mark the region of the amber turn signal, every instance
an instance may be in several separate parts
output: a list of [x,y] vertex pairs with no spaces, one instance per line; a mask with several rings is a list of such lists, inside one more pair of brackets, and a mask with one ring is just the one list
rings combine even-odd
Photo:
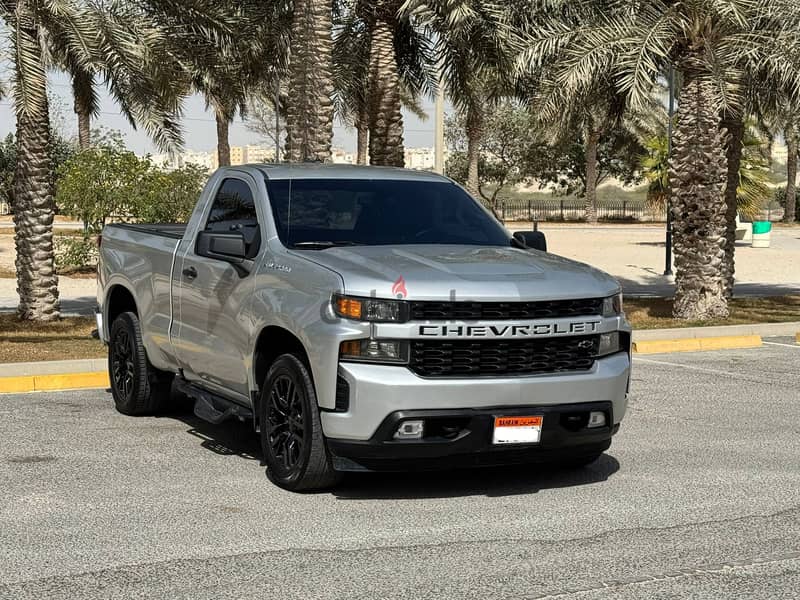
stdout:
[[362,305],[361,300],[341,296],[336,298],[336,304],[337,312],[340,316],[353,319],[360,320],[362,316]]

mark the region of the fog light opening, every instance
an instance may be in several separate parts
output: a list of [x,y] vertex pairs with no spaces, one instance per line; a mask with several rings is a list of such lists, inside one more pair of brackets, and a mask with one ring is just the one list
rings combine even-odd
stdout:
[[407,420],[400,423],[393,437],[398,440],[422,439],[424,432],[424,420]]
[[606,424],[606,416],[604,412],[596,411],[591,411],[589,417],[589,421],[587,427],[592,428],[604,427]]

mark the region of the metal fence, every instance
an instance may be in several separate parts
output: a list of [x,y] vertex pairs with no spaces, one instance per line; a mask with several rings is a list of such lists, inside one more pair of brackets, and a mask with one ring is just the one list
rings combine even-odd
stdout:
[[[577,198],[564,198],[554,197],[549,199],[500,198],[497,202],[497,214],[504,221],[584,221],[584,200]],[[665,214],[661,211],[655,211],[643,201],[624,200],[606,200],[598,201],[597,211],[598,219],[604,221],[665,221]],[[484,201],[484,205],[490,205]]]

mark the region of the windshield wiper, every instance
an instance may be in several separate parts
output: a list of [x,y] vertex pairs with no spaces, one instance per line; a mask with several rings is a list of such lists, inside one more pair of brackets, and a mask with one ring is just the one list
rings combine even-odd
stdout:
[[361,245],[356,242],[350,241],[305,241],[292,244],[292,248],[324,249],[333,247],[344,246],[352,246]]

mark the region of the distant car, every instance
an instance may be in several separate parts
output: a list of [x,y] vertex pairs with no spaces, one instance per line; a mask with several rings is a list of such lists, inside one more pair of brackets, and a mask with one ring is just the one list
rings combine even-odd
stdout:
[[623,315],[619,282],[594,268],[546,253],[543,233],[510,234],[478,203],[450,179],[429,173],[394,169],[315,165],[258,165],[220,169],[209,181],[187,225],[110,225],[101,234],[97,326],[109,348],[109,370],[114,401],[121,412],[134,415],[157,412],[168,397],[172,383],[195,400],[195,414],[214,423],[233,417],[252,423],[261,440],[269,475],[276,484],[295,490],[330,486],[340,471],[431,468],[551,461],[580,465],[596,460],[609,446],[625,413],[630,367],[630,327]]

